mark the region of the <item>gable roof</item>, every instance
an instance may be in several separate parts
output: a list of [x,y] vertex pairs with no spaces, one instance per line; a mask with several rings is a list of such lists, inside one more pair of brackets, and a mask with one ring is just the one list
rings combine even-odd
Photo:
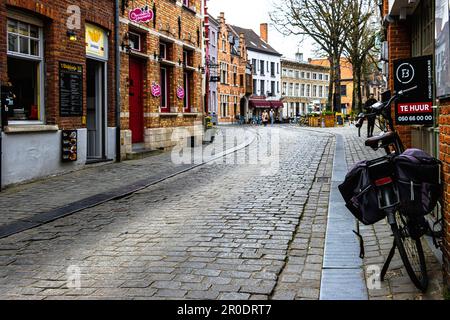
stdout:
[[231,29],[237,34],[244,33],[247,50],[254,51],[277,56],[283,56],[273,48],[267,43],[262,40],[259,35],[258,35],[251,29],[247,29],[235,26],[230,25]]

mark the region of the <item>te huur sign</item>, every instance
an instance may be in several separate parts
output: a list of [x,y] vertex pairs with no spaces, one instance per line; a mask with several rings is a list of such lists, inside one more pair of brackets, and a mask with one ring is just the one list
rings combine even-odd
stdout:
[[433,111],[433,57],[431,56],[425,56],[413,58],[396,60],[394,63],[394,88],[396,92],[412,88],[417,86],[416,89],[407,93],[396,102],[395,115],[397,125],[433,125],[434,120]]

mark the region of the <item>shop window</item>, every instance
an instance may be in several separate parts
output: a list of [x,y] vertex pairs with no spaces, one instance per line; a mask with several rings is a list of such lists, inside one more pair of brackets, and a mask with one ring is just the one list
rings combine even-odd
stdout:
[[44,116],[43,89],[43,40],[42,29],[38,26],[12,19],[8,19],[8,37],[7,62],[9,83],[12,87],[11,90],[17,98],[14,101],[14,105],[9,108],[8,113],[9,120],[14,121],[42,121]]

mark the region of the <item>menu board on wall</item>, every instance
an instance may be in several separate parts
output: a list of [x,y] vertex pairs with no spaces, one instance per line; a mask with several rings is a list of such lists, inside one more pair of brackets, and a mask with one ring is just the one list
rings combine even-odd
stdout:
[[60,117],[67,117],[82,116],[83,108],[83,67],[80,65],[69,63],[64,62],[60,62],[59,68],[60,80]]
[[436,32],[435,54],[436,60],[436,96],[439,98],[450,96],[450,31],[449,20],[450,0],[436,0],[435,20]]
[[75,130],[63,130],[62,133],[62,161],[65,162],[72,162],[77,161],[77,131]]

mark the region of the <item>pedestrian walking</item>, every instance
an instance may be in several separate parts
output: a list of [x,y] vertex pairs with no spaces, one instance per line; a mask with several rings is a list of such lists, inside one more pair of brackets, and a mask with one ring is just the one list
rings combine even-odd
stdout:
[[268,110],[264,110],[263,114],[262,115],[262,120],[264,127],[267,127],[269,119],[269,115],[267,111]]
[[376,119],[376,115],[373,114],[372,105],[373,105],[378,102],[372,93],[369,98],[366,102],[364,108],[367,114],[368,126],[367,136],[368,138],[373,137]]
[[270,112],[269,116],[270,115],[271,126],[273,126],[275,121],[275,114],[273,110],[271,108]]

